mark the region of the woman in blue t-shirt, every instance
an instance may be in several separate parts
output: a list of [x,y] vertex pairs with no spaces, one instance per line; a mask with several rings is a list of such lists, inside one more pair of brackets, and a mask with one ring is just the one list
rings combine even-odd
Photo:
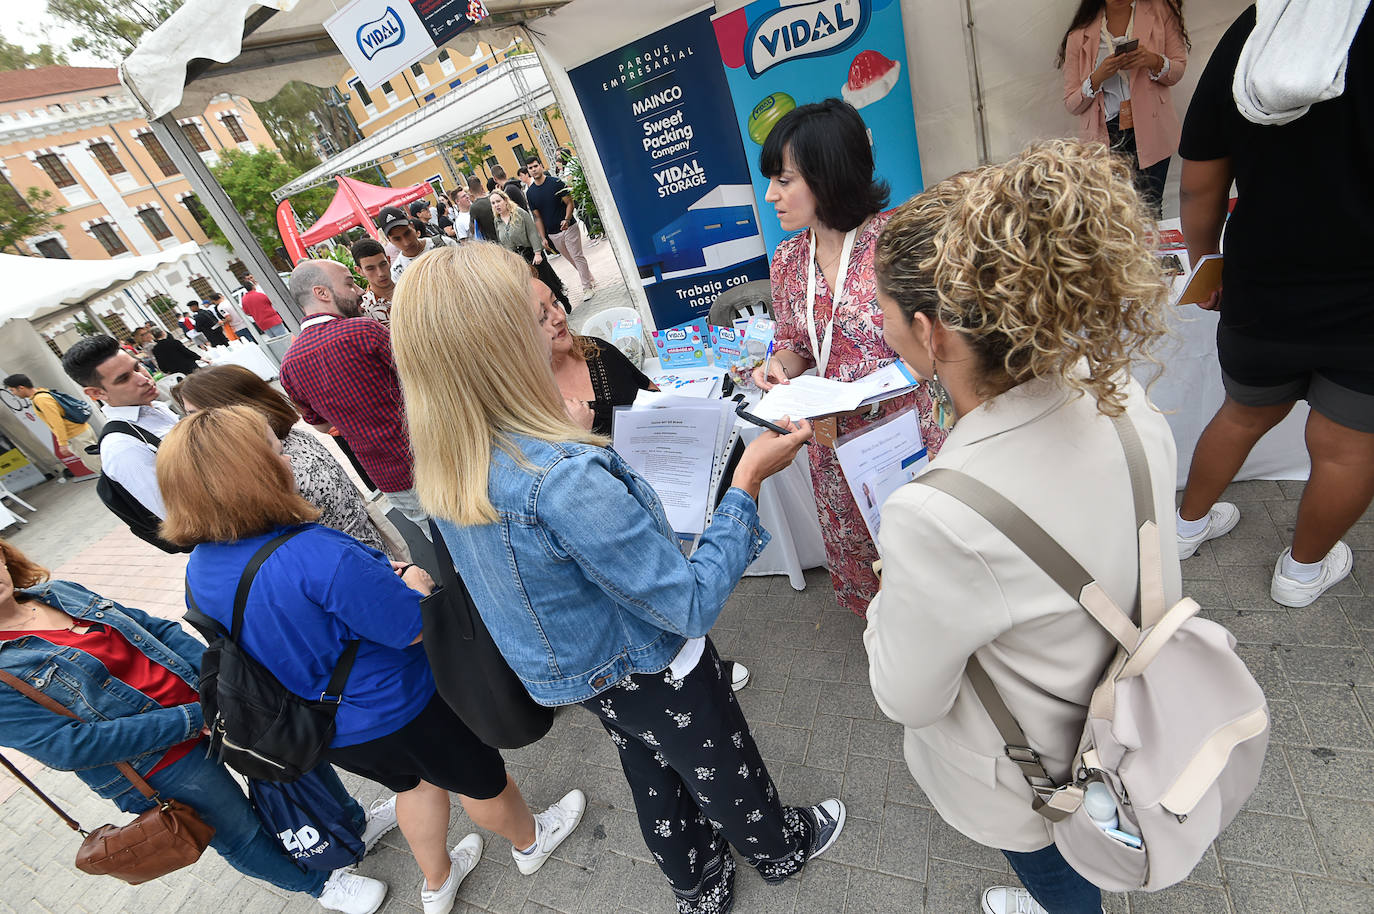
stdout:
[[[420,600],[434,583],[419,566],[389,563],[384,555],[335,530],[311,523],[320,513],[297,493],[289,461],[261,414],[247,407],[235,406],[200,411],[179,423],[159,448],[157,469],[167,514],[161,533],[176,543],[195,546],[187,568],[187,583],[200,611],[229,627],[237,581],[256,550],[283,530],[304,524],[305,529],[272,552],[256,574],[246,604],[240,645],[294,693],[312,699],[323,692],[347,640],[361,640],[337,713],[336,731],[325,760],[397,791],[397,820],[424,875],[420,896],[425,914],[448,914],[462,880],[481,858],[482,838],[472,833],[451,851],[446,846],[449,818],[449,791],[456,792],[472,821],[513,841],[512,853],[522,874],[534,873],[579,822],[586,800],[576,789],[546,811],[532,816],[497,750],[482,743],[437,695],[421,640]],[[205,473],[204,467],[233,465],[237,474]]]

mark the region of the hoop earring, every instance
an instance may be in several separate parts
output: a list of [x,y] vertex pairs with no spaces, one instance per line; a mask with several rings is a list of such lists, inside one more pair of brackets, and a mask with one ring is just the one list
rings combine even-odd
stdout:
[[939,427],[946,431],[951,430],[955,422],[955,418],[953,402],[947,390],[939,380],[938,369],[934,369],[930,380],[926,382],[934,407],[934,417]]

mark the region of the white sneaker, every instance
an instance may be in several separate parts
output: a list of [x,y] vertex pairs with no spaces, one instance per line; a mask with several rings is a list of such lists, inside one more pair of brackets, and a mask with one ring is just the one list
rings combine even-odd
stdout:
[[1188,537],[1181,535],[1177,536],[1178,552],[1180,560],[1188,558],[1194,554],[1201,543],[1225,535],[1235,528],[1240,518],[1240,511],[1233,503],[1217,502],[1208,512],[1207,525],[1201,533]]
[[1291,548],[1285,550],[1276,563],[1271,585],[1271,598],[1278,604],[1294,608],[1306,607],[1350,573],[1353,565],[1353,556],[1349,547],[1339,540],[1322,561],[1321,571],[1315,580],[1309,583],[1300,582],[1282,574],[1284,561],[1291,553]]
[[347,914],[373,914],[381,905],[386,896],[387,886],[384,882],[357,874],[344,869],[331,872],[318,899],[320,905],[327,910],[343,912]]
[[370,853],[382,836],[397,826],[396,803],[396,796],[392,795],[389,799],[375,801],[367,814],[365,827],[361,837],[365,848],[365,853]]
[[586,798],[581,790],[573,789],[558,802],[544,811],[534,815],[536,827],[536,840],[534,850],[527,854],[512,847],[512,856],[520,872],[526,876],[537,872],[556,848],[569,836],[579,823],[585,810]]
[[996,886],[986,890],[982,897],[982,911],[986,914],[1048,914],[1047,910],[1035,901],[1026,889],[1020,887]]
[[480,859],[483,847],[483,840],[477,833],[468,835],[450,851],[451,868],[450,873],[444,884],[437,889],[431,890],[426,887],[426,882],[422,877],[421,888],[421,900],[424,914],[448,914],[453,906],[460,886],[465,877],[474,869]]
[[583,301],[587,301],[591,300],[594,294],[593,288],[584,288]]
[[733,692],[737,693],[746,688],[751,680],[751,672],[745,665],[737,661],[729,661],[731,668],[731,688]]

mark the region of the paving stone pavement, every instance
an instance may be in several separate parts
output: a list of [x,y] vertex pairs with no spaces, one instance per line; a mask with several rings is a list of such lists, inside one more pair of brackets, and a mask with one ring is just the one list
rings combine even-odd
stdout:
[[[1249,482],[1232,486],[1226,496],[1242,508],[1243,519],[1231,537],[1206,545],[1183,566],[1186,591],[1233,633],[1271,701],[1273,736],[1260,787],[1186,883],[1160,893],[1107,896],[1109,914],[1326,914],[1374,910],[1374,662],[1374,514],[1369,514],[1347,537],[1356,554],[1354,575],[1308,609],[1286,610],[1267,599],[1272,563],[1291,532],[1301,483]],[[800,804],[839,794],[851,816],[839,843],[798,878],[773,888],[744,868],[737,879],[738,914],[976,914],[982,888],[1014,879],[1000,854],[969,841],[941,822],[901,761],[901,729],[881,716],[868,689],[861,620],[835,608],[826,573],[811,571],[804,592],[794,592],[782,576],[743,580],[712,633],[721,653],[749,664],[755,678],[740,700],[785,801]],[[541,808],[578,785],[591,801],[582,826],[535,877],[519,876],[501,839],[489,839],[485,858],[460,890],[456,914],[668,914],[673,898],[645,850],[613,746],[590,714],[575,708],[561,712],[550,735],[537,744],[505,755],[530,804]],[[22,789],[0,802],[0,911],[69,914],[304,914],[320,910],[313,900],[281,892],[237,874],[210,851],[196,866],[137,888],[81,874],[70,865],[78,838]],[[87,487],[46,485],[35,492],[35,523],[10,535],[38,558],[122,601],[155,603],[160,614],[175,615],[181,558],[161,556],[108,521]],[[393,832],[358,868],[391,884],[385,914],[417,911],[419,873],[399,832]],[[36,780],[88,826],[125,818],[69,774],[36,768]],[[365,805],[383,794],[378,785],[344,777]],[[454,843],[472,828],[456,805],[450,834]]]

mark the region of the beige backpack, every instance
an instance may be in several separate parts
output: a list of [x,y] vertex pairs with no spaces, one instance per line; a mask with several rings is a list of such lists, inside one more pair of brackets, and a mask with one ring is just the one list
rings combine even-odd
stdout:
[[[965,672],[1003,739],[1007,756],[1018,765],[1034,793],[1033,808],[1051,822],[1055,844],[1077,873],[1108,891],[1159,890],[1185,879],[1256,787],[1268,743],[1269,719],[1264,693],[1234,649],[1236,639],[1221,625],[1194,617],[1200,606],[1188,597],[1169,608],[1164,605],[1161,553],[1151,482],[1141,442],[1133,425],[1125,415],[1112,420],[1128,459],[1140,548],[1139,626],[1053,538],[1003,496],[963,473],[937,467],[913,481],[947,493],[986,518],[1068,593],[1120,644],[1093,693],[1069,784],[1055,784],[987,674],[972,656]],[[1110,832],[1100,826],[1107,795],[1094,781],[1106,785],[1116,806],[1117,824]]]

